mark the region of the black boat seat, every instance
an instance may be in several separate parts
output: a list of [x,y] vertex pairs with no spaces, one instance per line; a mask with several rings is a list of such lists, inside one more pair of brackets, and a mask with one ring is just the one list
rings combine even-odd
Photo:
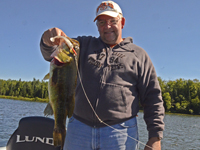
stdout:
[[7,150],[60,150],[60,147],[54,147],[53,144],[53,136],[54,120],[50,118],[38,116],[31,116],[33,117],[28,117],[22,118],[19,122],[19,126],[11,136],[7,144],[6,149]]

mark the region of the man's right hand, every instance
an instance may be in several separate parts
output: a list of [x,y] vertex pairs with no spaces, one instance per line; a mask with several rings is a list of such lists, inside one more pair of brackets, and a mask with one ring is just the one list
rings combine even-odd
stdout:
[[65,36],[66,38],[66,35],[61,29],[57,28],[51,28],[47,30],[43,33],[42,37],[43,43],[47,45],[48,46],[50,46],[59,45],[60,41],[60,39],[59,38],[54,40],[56,41],[55,42],[51,42],[50,39],[51,37],[60,36]]

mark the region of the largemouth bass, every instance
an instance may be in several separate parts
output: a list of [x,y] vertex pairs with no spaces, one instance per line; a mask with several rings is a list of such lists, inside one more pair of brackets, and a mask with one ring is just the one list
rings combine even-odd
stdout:
[[51,41],[54,41],[55,38],[62,38],[63,40],[62,44],[60,44],[55,52],[51,55],[53,58],[50,64],[50,72],[43,78],[45,79],[49,79],[48,87],[49,97],[49,103],[45,109],[44,112],[45,115],[54,115],[55,121],[53,134],[54,146],[61,146],[61,150],[63,148],[66,134],[66,117],[70,118],[72,116],[74,108],[75,98],[75,91],[77,80],[77,68],[79,53],[79,46],[80,48],[79,42],[73,39],[68,38],[60,36],[55,36],[57,37],[51,38]]

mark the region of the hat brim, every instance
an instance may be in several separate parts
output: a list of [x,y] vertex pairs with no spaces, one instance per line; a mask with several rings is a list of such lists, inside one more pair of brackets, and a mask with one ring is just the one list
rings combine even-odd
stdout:
[[98,17],[102,15],[106,15],[112,17],[116,17],[120,14],[118,12],[110,11],[105,11],[97,15],[95,19],[94,18],[94,23]]

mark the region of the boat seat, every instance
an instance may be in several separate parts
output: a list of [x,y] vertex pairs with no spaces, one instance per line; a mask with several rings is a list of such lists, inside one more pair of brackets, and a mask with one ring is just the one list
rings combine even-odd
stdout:
[[60,150],[60,147],[54,147],[53,144],[53,136],[54,120],[50,118],[38,116],[33,116],[29,117],[26,117],[22,118],[19,122],[19,126],[18,127],[11,136],[7,144],[6,149],[9,150]]

